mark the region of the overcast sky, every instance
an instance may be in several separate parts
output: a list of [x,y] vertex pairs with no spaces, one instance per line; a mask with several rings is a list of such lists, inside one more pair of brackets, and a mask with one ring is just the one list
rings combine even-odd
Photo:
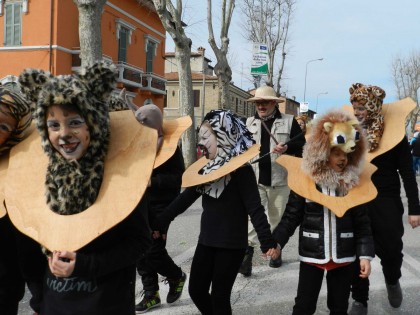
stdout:
[[[398,56],[406,59],[412,51],[420,52],[420,0],[298,0],[290,31],[290,40],[283,85],[283,90],[291,99],[294,95],[297,101],[302,102],[304,97],[305,70],[308,60],[323,58],[325,60],[308,63],[306,82],[306,99],[311,109],[315,110],[318,98],[318,112],[322,113],[329,108],[348,104],[348,88],[353,83],[358,82],[380,86],[387,92],[386,103],[396,100],[396,94],[391,75],[391,62]],[[239,9],[240,0],[236,0],[237,4],[234,13],[234,18],[230,31],[230,52],[232,59],[233,80],[235,84],[245,90],[252,88],[249,74],[252,54],[252,45],[244,39],[239,21],[243,18]],[[207,40],[208,36],[206,20],[206,0],[183,0],[186,5],[183,19],[188,25],[187,34],[193,41],[192,50],[196,51],[199,46],[206,47],[206,56],[213,61],[212,65],[216,65],[216,60]],[[213,8],[215,35],[217,39],[220,33],[216,29],[220,25],[216,10],[218,0],[214,0]],[[173,51],[173,40],[167,35],[167,51]]]

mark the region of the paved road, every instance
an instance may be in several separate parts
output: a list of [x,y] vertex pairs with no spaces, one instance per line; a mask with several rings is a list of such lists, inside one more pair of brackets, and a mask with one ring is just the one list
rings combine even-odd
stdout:
[[[285,314],[291,314],[297,287],[299,263],[297,253],[297,239],[295,235],[283,251],[283,266],[278,269],[268,268],[268,262],[256,253],[254,257],[254,264],[253,275],[248,279],[239,274],[233,289],[232,298],[233,314],[237,315],[248,314],[280,315]],[[409,315],[420,314],[420,301],[419,297],[420,287],[420,229],[414,230],[407,224],[407,218],[405,215],[404,255],[401,283],[403,289],[404,299],[402,306],[397,310],[390,307],[387,298],[385,286],[379,261],[376,257],[372,263],[371,288],[371,296],[369,304],[369,315],[386,315],[390,314]],[[197,240],[201,208],[199,200],[188,210],[173,222],[169,231],[168,250],[174,259],[189,276],[191,262]],[[165,315],[180,315],[199,314],[188,294],[188,283],[180,300],[170,306],[164,301],[169,287],[162,282],[159,287],[162,300],[162,306],[146,313],[148,314]],[[318,303],[316,315],[329,314],[326,305],[326,290],[324,282]],[[28,300],[27,295],[22,302],[20,315],[32,315],[28,306]],[[137,302],[141,299],[142,282],[138,281],[137,286]]]

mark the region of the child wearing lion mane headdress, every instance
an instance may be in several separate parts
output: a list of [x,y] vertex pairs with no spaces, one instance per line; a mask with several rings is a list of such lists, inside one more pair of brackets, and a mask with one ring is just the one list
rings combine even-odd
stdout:
[[[299,176],[298,182],[305,183],[301,186],[291,185],[291,191],[284,215],[273,234],[282,249],[299,225],[299,252],[300,264],[299,281],[293,314],[314,314],[325,270],[328,289],[328,304],[331,314],[347,314],[351,277],[351,263],[360,257],[361,277],[368,277],[370,273],[370,260],[374,258],[373,242],[365,205],[351,204],[348,199],[352,194],[352,190],[360,184],[359,179],[364,166],[363,159],[365,147],[365,140],[360,134],[359,124],[343,111],[332,111],[314,121],[308,140],[303,149],[303,158],[283,157],[277,161],[288,169],[290,180],[294,180],[293,176]],[[291,159],[296,163],[297,171],[292,171],[289,164],[284,164],[283,159]],[[351,205],[342,211],[336,208],[336,202]]]

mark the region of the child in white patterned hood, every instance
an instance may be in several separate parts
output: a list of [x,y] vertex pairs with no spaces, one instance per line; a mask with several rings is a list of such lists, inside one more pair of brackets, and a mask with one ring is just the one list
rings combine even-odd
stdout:
[[[152,226],[155,237],[160,236],[158,232],[178,215],[182,213],[190,207],[194,201],[201,197],[203,210],[198,243],[193,259],[189,283],[189,295],[202,314],[232,314],[230,301],[231,291],[247,247],[247,237],[248,215],[256,228],[264,255],[276,258],[279,254],[276,243],[272,237],[267,219],[259,196],[254,172],[247,162],[258,153],[258,149],[252,154],[254,142],[245,125],[228,111],[222,110],[215,110],[208,113],[205,117],[199,131],[200,138],[199,145],[204,149],[207,159],[203,158],[195,163],[200,166],[198,172],[194,172],[195,164],[185,171],[183,178],[198,178],[201,183],[188,187],[168,206],[163,214],[157,217],[158,221]],[[216,172],[220,175],[209,181]]]
[[[328,291],[327,305],[331,314],[347,314],[352,274],[352,262],[360,258],[360,277],[367,278],[371,270],[370,261],[374,256],[373,241],[365,204],[360,205],[359,198],[351,195],[351,189],[359,184],[359,179],[364,163],[365,139],[360,136],[360,127],[346,112],[332,111],[322,116],[313,123],[309,137],[303,149],[303,159],[294,158],[300,170],[291,171],[290,165],[284,164],[288,168],[290,181],[304,184],[293,186],[282,219],[272,234],[283,249],[299,225],[299,251],[300,267],[298,288],[292,315],[314,314],[325,271]],[[332,197],[343,198],[340,202],[350,206],[341,214],[326,202]],[[353,201],[346,199],[352,196]]]

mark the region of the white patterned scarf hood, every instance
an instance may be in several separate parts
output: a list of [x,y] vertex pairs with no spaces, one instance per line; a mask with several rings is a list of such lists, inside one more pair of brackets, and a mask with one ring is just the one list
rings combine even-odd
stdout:
[[[217,145],[217,152],[216,157],[208,162],[199,172],[201,174],[207,174],[222,167],[222,166],[230,161],[233,157],[237,156],[246,151],[255,143],[251,134],[244,123],[238,118],[233,115],[230,111],[222,110],[211,110],[204,118],[203,123],[208,122],[216,135]],[[201,193],[209,195],[215,198],[218,198],[230,181],[230,174],[220,178],[215,181],[198,186],[197,190]]]

